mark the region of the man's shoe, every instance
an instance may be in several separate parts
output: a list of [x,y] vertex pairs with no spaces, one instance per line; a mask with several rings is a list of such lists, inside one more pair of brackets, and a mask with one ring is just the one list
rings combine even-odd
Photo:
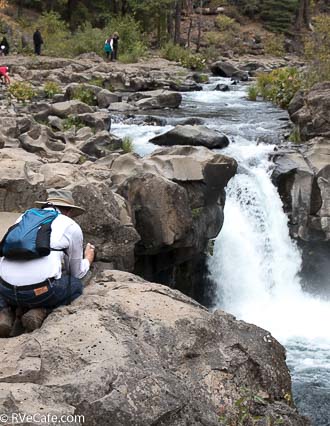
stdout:
[[47,315],[47,310],[44,308],[36,308],[30,310],[23,315],[21,319],[22,324],[26,332],[31,332],[41,327],[41,326]]
[[14,315],[11,308],[5,308],[0,311],[0,338],[4,338],[9,337],[14,321]]

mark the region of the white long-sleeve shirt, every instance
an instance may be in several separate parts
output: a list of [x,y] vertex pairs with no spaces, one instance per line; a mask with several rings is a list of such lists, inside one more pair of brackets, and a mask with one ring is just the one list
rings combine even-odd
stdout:
[[50,246],[54,249],[65,249],[65,255],[63,251],[53,251],[47,256],[36,259],[25,261],[12,260],[2,257],[0,261],[0,277],[7,282],[16,286],[30,285],[42,282],[49,278],[59,279],[62,275],[62,265],[65,261],[67,272],[77,278],[81,278],[85,276],[90,267],[89,261],[83,258],[83,234],[79,225],[74,220],[60,213],[51,224],[51,235]]

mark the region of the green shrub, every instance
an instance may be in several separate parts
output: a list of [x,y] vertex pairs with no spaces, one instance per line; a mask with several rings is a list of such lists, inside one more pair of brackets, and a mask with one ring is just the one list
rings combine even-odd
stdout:
[[260,73],[257,77],[256,90],[257,88],[257,94],[267,100],[271,101],[282,108],[287,108],[291,100],[295,94],[303,85],[303,80],[301,75],[296,68],[287,67],[274,70],[270,73]]
[[257,85],[251,85],[250,87],[249,85],[248,92],[248,99],[252,101],[256,101],[257,99],[258,94],[258,90],[256,86]]
[[193,208],[191,211],[193,220],[194,219],[198,219],[201,215],[203,212],[203,208],[201,207],[197,207],[199,208]]
[[161,56],[170,61],[173,61],[180,62],[180,61],[182,57],[187,55],[187,50],[184,49],[180,46],[171,42],[168,42],[162,47],[161,52]]
[[299,127],[294,127],[290,134],[288,139],[292,142],[298,144],[302,143],[301,142],[301,138],[300,134]]
[[103,82],[105,81],[101,78],[93,78],[87,82],[91,85],[97,86],[99,87],[103,87]]
[[37,21],[34,27],[38,27],[40,29],[44,42],[43,48],[45,53],[50,56],[67,56],[68,52],[68,45],[70,37],[70,33],[67,25],[60,17],[58,13],[54,12],[50,12],[48,13],[43,13]]
[[325,14],[314,17],[313,24],[314,30],[305,41],[305,53],[306,57],[309,62],[309,66],[308,70],[305,74],[306,86],[310,87],[317,82],[328,81],[330,80],[330,16]]
[[55,82],[49,81],[50,82],[46,82],[44,86],[44,91],[48,99],[49,98],[53,98],[54,96],[55,95],[61,93],[61,89],[59,85]]
[[119,47],[119,59],[123,58],[125,60],[136,61],[145,55],[147,50],[146,43],[139,25],[132,17],[128,16],[111,19],[111,23],[107,24],[103,29],[94,27],[88,22],[81,25],[73,35],[70,32],[68,26],[60,17],[56,12],[49,12],[41,15],[36,24],[40,28],[44,41],[44,53],[51,56],[56,56],[73,57],[85,53],[94,52],[101,56],[104,55],[103,47],[105,39],[112,35],[115,30],[120,34]]
[[200,54],[194,53],[187,49],[185,49],[180,46],[174,44],[168,41],[161,50],[161,56],[171,61],[175,61],[180,63],[183,67],[189,68],[193,70],[204,70],[206,60],[204,56]]
[[15,82],[10,85],[8,89],[9,93],[18,100],[21,101],[27,101],[32,99],[36,94],[35,90],[33,88],[30,83],[24,82]]
[[73,36],[72,35],[67,44],[67,53],[73,56],[77,56],[84,53],[90,52],[94,52],[101,56],[105,53],[103,52],[104,42],[107,37],[108,37],[103,30],[97,28],[93,28],[90,23],[86,23],[80,26]]
[[[241,40],[237,37],[237,33],[232,31],[224,32],[209,31],[204,34],[203,39],[206,40],[208,47],[213,46],[218,49],[224,49],[222,50],[233,49],[237,50],[241,53],[243,48]],[[219,52],[218,50],[217,56],[219,56]]]
[[85,103],[86,104],[92,106],[96,106],[97,104],[97,98],[93,90],[82,84],[74,88],[72,96],[72,99],[75,99]]
[[264,41],[264,45],[265,53],[275,56],[276,56],[280,57],[285,55],[284,42],[284,35],[280,34],[274,34],[267,36]]
[[76,130],[85,127],[85,125],[79,117],[71,116],[70,116],[63,120],[63,129],[66,131],[72,129],[74,126]]
[[125,153],[129,153],[133,152],[133,142],[131,137],[127,136],[126,135],[123,139],[122,144],[122,149]]
[[216,17],[215,23],[216,27],[220,30],[218,31],[238,31],[239,27],[239,26],[235,21],[235,20],[225,15],[220,15]]
[[196,70],[199,71],[204,70],[206,61],[203,55],[201,54],[192,54],[192,53],[180,59],[181,65],[192,70]]

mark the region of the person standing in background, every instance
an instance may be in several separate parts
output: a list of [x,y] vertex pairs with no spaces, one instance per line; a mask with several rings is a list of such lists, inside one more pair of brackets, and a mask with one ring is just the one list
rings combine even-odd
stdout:
[[2,53],[6,56],[9,54],[9,50],[10,50],[9,44],[5,36],[4,36],[0,44],[0,48]]
[[43,44],[43,40],[39,29],[36,29],[36,30],[33,35],[34,49],[34,51],[36,55],[40,55],[41,53],[41,45]]
[[106,56],[106,57],[108,61],[111,53],[112,56],[112,38],[110,37],[106,39],[104,45],[104,49]]
[[112,37],[112,48],[111,57],[111,61],[119,59],[118,58],[118,46],[119,36],[118,32],[114,32],[113,36]]

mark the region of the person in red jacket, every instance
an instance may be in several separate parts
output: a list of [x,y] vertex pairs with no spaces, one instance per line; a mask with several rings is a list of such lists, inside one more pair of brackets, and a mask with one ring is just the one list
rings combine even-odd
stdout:
[[5,84],[10,84],[10,78],[8,74],[8,67],[4,66],[2,67],[0,67],[0,77]]

